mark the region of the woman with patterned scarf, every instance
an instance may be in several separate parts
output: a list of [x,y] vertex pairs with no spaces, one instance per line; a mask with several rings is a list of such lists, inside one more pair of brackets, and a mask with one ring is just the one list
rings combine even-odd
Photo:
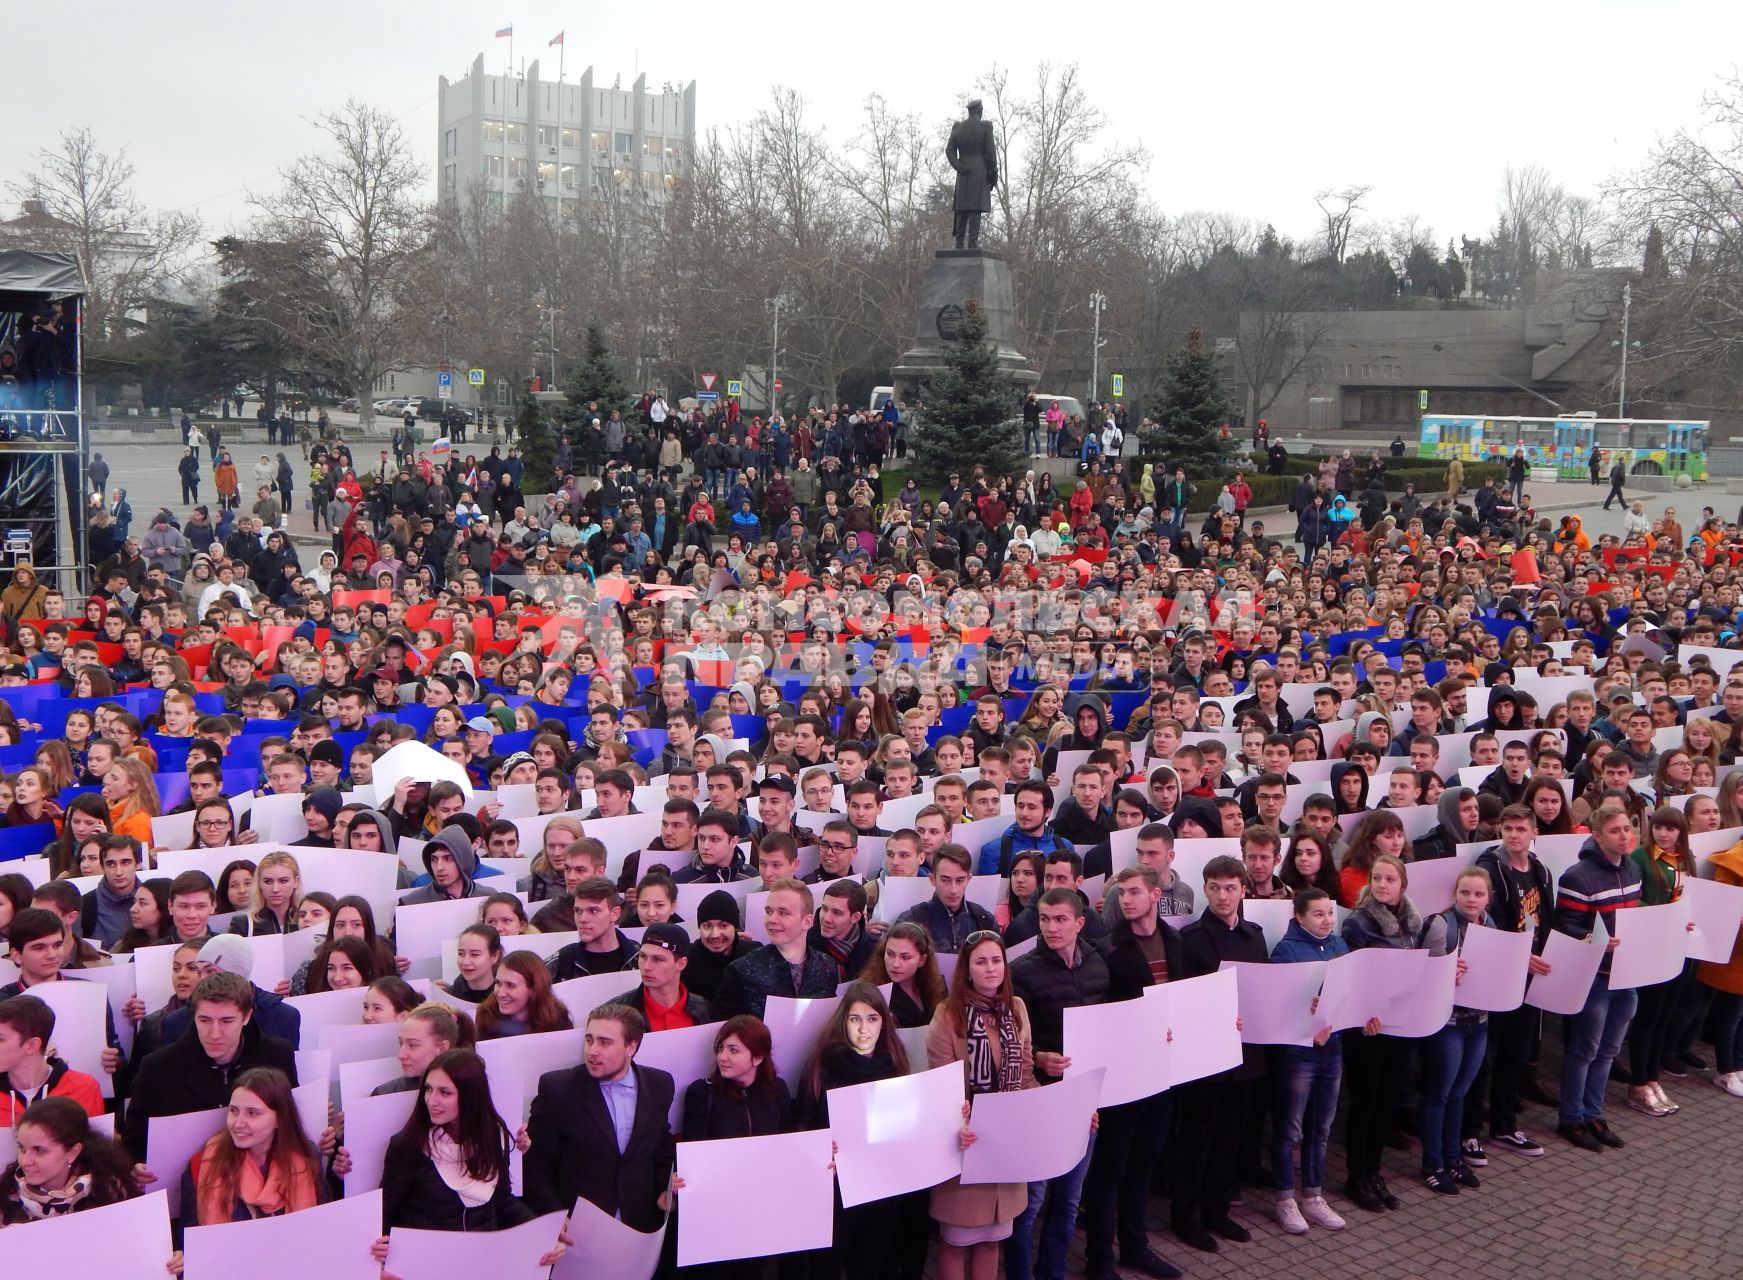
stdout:
[[[926,1037],[928,1067],[964,1062],[967,1095],[1025,1089],[1034,1083],[1030,1026],[1024,1002],[1013,993],[1003,942],[995,932],[983,931],[966,938],[951,978],[948,998],[935,1012]],[[931,1214],[940,1225],[940,1249],[937,1271],[940,1280],[992,1280],[998,1271],[999,1243],[1010,1236],[1015,1219],[1027,1205],[1026,1183],[965,1185],[956,1177],[932,1189]],[[975,1136],[965,1126],[962,1147],[971,1145]]]
[[84,1107],[69,1097],[53,1096],[34,1103],[18,1120],[15,1130],[18,1158],[0,1174],[0,1223],[7,1225],[28,1223],[113,1204],[137,1195],[132,1179],[130,1161],[114,1142],[91,1129]]

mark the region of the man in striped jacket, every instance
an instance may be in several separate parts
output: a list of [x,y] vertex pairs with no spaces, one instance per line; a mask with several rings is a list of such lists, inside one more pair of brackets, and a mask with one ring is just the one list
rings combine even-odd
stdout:
[[[1574,1145],[1591,1152],[1624,1145],[1602,1118],[1605,1086],[1637,1005],[1637,991],[1609,989],[1610,957],[1605,955],[1582,1010],[1572,1018],[1563,1069],[1558,1134]],[[1629,855],[1637,841],[1637,829],[1622,804],[1607,801],[1592,814],[1594,836],[1581,848],[1578,861],[1560,878],[1553,927],[1575,938],[1589,938],[1602,918],[1609,937],[1608,949],[1615,948],[1615,911],[1641,905],[1641,875]]]

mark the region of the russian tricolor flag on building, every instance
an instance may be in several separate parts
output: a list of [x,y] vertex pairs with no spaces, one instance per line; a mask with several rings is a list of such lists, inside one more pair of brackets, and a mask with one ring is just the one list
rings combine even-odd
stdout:
[[496,38],[512,38],[513,31],[512,24],[497,30],[495,34]]

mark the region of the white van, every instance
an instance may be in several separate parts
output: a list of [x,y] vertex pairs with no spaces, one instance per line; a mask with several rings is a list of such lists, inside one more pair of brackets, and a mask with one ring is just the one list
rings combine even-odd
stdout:
[[1036,397],[1040,405],[1040,410],[1044,418],[1050,405],[1057,403],[1067,419],[1084,416],[1084,408],[1081,400],[1073,396],[1036,392]]
[[890,386],[877,386],[872,389],[868,408],[870,412],[874,414],[880,413],[885,403],[894,398],[894,388]]

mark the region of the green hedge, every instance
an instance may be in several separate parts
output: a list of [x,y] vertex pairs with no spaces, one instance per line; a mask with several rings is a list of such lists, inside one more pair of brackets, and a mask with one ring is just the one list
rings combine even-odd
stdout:
[[[1432,495],[1444,492],[1447,463],[1441,460],[1408,457],[1401,459],[1386,459],[1386,491],[1401,493],[1407,483],[1414,483],[1419,494]],[[1246,478],[1253,491],[1252,507],[1285,505],[1302,475],[1318,471],[1319,458],[1308,456],[1289,455],[1284,475],[1247,474]],[[1499,483],[1505,481],[1507,468],[1504,464],[1466,462],[1463,467],[1467,494],[1491,476]],[[1204,512],[1211,508],[1220,486],[1209,482],[1199,482],[1189,508],[1193,512]],[[1164,461],[1157,456],[1133,458],[1126,462],[1128,481],[1135,489],[1145,463],[1156,465],[1159,474]],[[1358,459],[1358,493],[1365,485],[1365,461]]]

